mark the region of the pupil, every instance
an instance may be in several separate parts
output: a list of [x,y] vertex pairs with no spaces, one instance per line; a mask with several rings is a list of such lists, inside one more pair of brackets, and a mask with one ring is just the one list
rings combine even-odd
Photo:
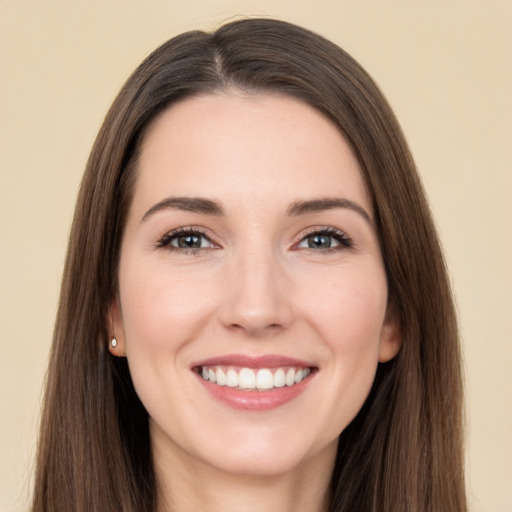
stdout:
[[199,236],[195,235],[184,235],[180,237],[179,236],[178,243],[179,247],[184,248],[200,248],[201,246],[201,241]]
[[308,238],[308,244],[310,248],[330,248],[331,246],[331,240],[330,236],[326,235],[313,235]]

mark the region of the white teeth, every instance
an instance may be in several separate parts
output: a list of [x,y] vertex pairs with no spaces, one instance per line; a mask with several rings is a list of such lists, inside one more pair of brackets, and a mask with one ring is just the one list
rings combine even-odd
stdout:
[[257,374],[256,379],[256,387],[259,389],[272,389],[274,386],[274,381],[272,373],[269,369],[260,369]]
[[292,368],[288,370],[285,377],[285,384],[288,386],[292,386],[295,382],[295,370]]
[[233,369],[229,368],[227,372],[226,377],[226,386],[231,387],[238,387],[239,381],[238,373]]
[[273,377],[274,377],[274,387],[283,387],[285,384],[285,374],[283,369],[279,368],[275,373]]
[[254,373],[251,369],[247,368],[242,368],[239,373],[239,387],[243,389],[254,389],[256,386],[256,378]]
[[307,368],[298,371],[295,376],[295,383],[301,382],[303,380],[309,375],[311,369]]
[[217,384],[220,385],[225,385],[226,383],[226,376],[224,372],[223,372],[221,368],[217,368],[216,372],[216,376]]
[[221,367],[201,367],[201,375],[203,379],[221,386],[236,387],[245,390],[269,390],[286,386],[292,386],[299,383],[303,380],[310,374],[311,370],[308,368],[297,369],[293,368],[278,368],[274,371],[268,368],[259,369],[258,371],[248,368],[241,368],[237,371],[233,367],[226,370]]

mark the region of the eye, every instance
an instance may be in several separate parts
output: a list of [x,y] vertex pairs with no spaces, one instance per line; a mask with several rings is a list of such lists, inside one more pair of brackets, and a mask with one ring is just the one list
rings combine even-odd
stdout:
[[171,250],[187,252],[197,252],[205,249],[217,247],[204,233],[197,229],[180,228],[179,230],[176,230],[166,234],[157,242],[156,247],[159,248],[164,247]]
[[352,241],[348,235],[337,229],[333,228],[323,228],[321,229],[317,229],[309,233],[301,239],[301,241],[295,246],[299,249],[306,249],[318,251],[339,250],[346,248],[352,247],[353,245]]
[[306,237],[297,247],[306,247],[312,249],[325,249],[330,248],[339,244],[339,241],[334,240],[332,236],[324,234],[316,234]]
[[178,248],[187,249],[197,249],[207,247],[209,244],[207,239],[203,235],[192,233],[178,235],[172,238],[169,242],[170,245]]

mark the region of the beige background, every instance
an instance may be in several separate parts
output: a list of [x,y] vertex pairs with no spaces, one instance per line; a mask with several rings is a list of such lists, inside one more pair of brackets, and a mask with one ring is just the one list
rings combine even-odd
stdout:
[[512,206],[512,3],[504,1],[262,1],[197,0],[158,2],[102,1],[0,1],[0,350],[0,512],[26,511],[42,381],[49,347],[68,230],[78,184],[93,139],[109,104],[129,72],[160,43],[176,33],[193,28],[212,28],[220,21],[238,14],[275,16],[307,26],[336,41],[356,57],[378,81],[394,107],[408,137],[429,194],[447,254],[459,308],[466,361],[468,408],[468,470],[471,512],[512,512]]

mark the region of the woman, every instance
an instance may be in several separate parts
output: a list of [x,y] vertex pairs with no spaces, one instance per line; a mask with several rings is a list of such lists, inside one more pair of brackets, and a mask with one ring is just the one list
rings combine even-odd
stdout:
[[310,511],[466,511],[462,466],[461,379],[456,321],[445,267],[428,206],[402,133],[385,99],[366,72],[339,47],[304,29],[275,20],[251,19],[230,23],[211,34],[193,31],[170,40],[148,57],[126,83],[109,112],[92,151],[80,191],[69,244],[44,405],[33,504],[33,511],[305,510]]

